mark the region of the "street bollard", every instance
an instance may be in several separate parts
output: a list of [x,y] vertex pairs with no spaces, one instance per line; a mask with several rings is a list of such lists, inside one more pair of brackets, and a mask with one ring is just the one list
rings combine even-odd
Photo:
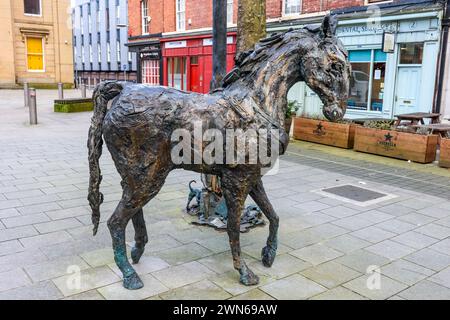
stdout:
[[30,88],[29,91],[29,109],[30,121],[30,125],[37,125],[37,115],[36,96],[36,89],[32,88]]
[[81,84],[80,89],[81,87],[81,90],[82,98],[86,98],[86,86],[85,84]]
[[63,83],[58,83],[58,96],[59,100],[63,100],[64,98],[64,92]]
[[23,87],[24,85],[24,106],[27,107],[29,106],[29,86],[27,82],[24,82]]

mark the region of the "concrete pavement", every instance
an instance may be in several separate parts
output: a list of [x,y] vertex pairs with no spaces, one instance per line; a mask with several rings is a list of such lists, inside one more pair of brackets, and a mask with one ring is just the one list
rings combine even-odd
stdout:
[[[110,236],[105,223],[121,196],[120,180],[106,149],[101,161],[105,202],[102,206],[102,220],[97,237],[93,238],[87,199],[88,173],[86,140],[91,113],[69,114],[53,114],[51,101],[57,97],[57,91],[38,90],[38,126],[29,127],[22,91],[0,90],[0,299],[412,299],[450,299],[450,178],[447,170],[424,167],[373,156],[352,155],[343,150],[296,142],[292,144],[287,155],[282,159],[280,173],[264,178],[268,192],[281,219],[279,252],[274,266],[269,269],[262,266],[259,255],[269,231],[267,227],[253,229],[250,233],[242,235],[243,252],[249,265],[262,279],[257,287],[244,287],[238,283],[238,273],[233,270],[226,234],[190,225],[191,218],[181,213],[187,197],[187,183],[198,176],[190,172],[178,171],[171,173],[161,193],[144,209],[150,240],[144,257],[136,268],[146,285],[142,290],[130,292],[122,288],[119,272],[113,261]],[[344,184],[351,184],[397,196],[392,199],[364,207],[321,194],[316,190]],[[131,245],[135,233],[129,227],[127,237]],[[78,91],[66,91],[66,97],[80,96]]]

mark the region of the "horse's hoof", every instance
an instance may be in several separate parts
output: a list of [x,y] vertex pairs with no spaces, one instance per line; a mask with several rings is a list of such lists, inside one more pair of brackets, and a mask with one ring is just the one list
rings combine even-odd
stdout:
[[249,269],[247,268],[245,272],[240,276],[240,283],[246,286],[251,286],[259,284],[259,277],[255,274]]
[[131,250],[131,257],[133,264],[138,264],[143,254],[145,249],[143,248],[139,248],[135,246],[133,246]]
[[141,289],[144,285],[142,281],[138,275],[136,274],[138,273],[133,273],[132,275],[124,278],[123,281],[123,287],[129,290],[136,290]]
[[264,266],[269,268],[273,265],[276,255],[276,250],[271,249],[271,248],[267,246],[262,249],[262,254],[261,252],[262,258],[262,262]]

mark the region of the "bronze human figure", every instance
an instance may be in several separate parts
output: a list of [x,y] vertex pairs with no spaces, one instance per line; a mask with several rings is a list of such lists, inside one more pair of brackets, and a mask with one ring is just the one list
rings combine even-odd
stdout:
[[[165,87],[154,87],[116,82],[102,82],[94,92],[95,109],[88,138],[90,179],[88,199],[91,207],[95,235],[98,229],[100,214],[99,208],[104,198],[99,189],[101,178],[99,159],[102,152],[103,136],[122,180],[123,196],[107,224],[112,237],[115,260],[123,275],[123,286],[128,289],[139,289],[144,285],[126,257],[125,229],[131,219],[135,230],[135,244],[131,251],[132,263],[138,263],[143,253],[148,237],[142,208],[158,194],[170,172],[178,168],[219,176],[228,211],[228,232],[234,267],[240,274],[240,282],[245,285],[255,285],[260,280],[247,266],[241,255],[239,222],[245,199],[250,195],[270,222],[269,234],[266,245],[262,250],[262,263],[268,267],[272,265],[276,256],[279,219],[265,192],[260,173],[263,164],[223,164],[189,163],[175,164],[170,156],[175,143],[170,139],[174,131],[181,128],[192,131],[194,121],[201,122],[203,129],[213,128],[223,131],[227,129],[274,129],[279,131],[279,153],[283,154],[288,146],[289,138],[283,127],[287,102],[287,92],[297,81],[305,81],[320,97],[324,104],[323,111],[326,118],[332,121],[341,119],[345,115],[351,69],[344,46],[335,36],[336,22],[334,18],[326,16],[321,27],[308,27],[279,34],[263,40],[255,46],[254,50],[239,55],[236,59],[236,67],[224,80],[223,88],[205,95],[185,92]],[[108,111],[109,100],[111,105]]]

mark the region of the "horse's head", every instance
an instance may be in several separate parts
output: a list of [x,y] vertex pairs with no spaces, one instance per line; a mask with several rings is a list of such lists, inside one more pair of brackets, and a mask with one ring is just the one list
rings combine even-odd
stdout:
[[349,90],[349,83],[351,72],[351,66],[348,60],[348,54],[341,41],[335,35],[337,24],[337,17],[325,16],[320,32],[316,32],[315,43],[311,42],[312,45],[303,48],[302,52],[301,77],[313,91],[317,93],[324,104],[323,111],[324,116],[331,121],[341,120],[345,115]]
[[335,35],[337,23],[336,17],[326,16],[321,28],[309,26],[304,28],[274,35],[269,38],[261,40],[253,50],[239,53],[236,58],[236,67],[224,78],[224,88],[234,94],[241,92],[243,87],[248,88],[266,111],[276,117],[280,122],[284,121],[284,116],[287,106],[287,92],[297,81],[305,81],[319,96],[324,104],[323,113],[327,119],[334,121],[342,119],[346,111],[346,107],[349,90],[349,79],[351,72],[351,66],[348,60],[348,54],[343,45]]

